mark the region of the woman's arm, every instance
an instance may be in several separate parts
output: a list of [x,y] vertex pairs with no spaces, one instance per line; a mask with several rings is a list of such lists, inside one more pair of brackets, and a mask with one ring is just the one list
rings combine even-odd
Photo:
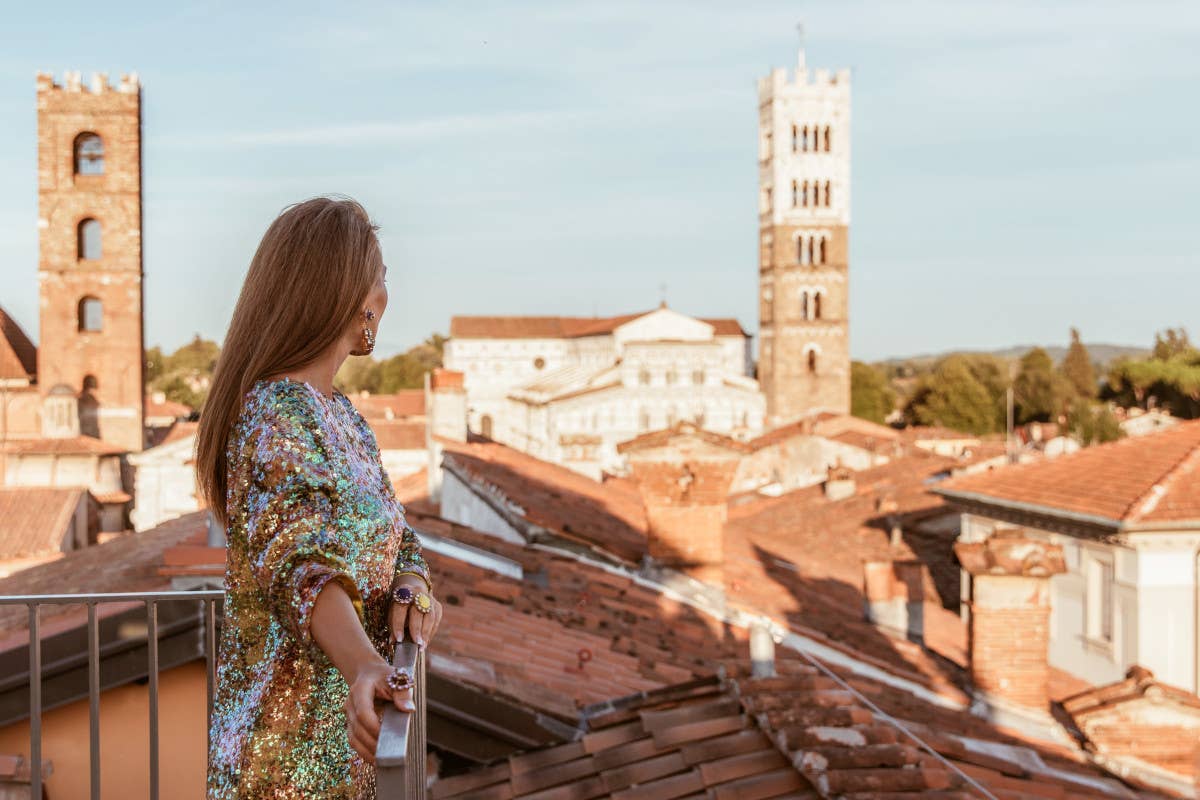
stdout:
[[387,679],[393,667],[377,652],[364,631],[352,600],[340,583],[330,580],[320,591],[314,605],[311,621],[312,638],[343,676],[350,688],[345,706],[349,739],[352,746],[366,761],[373,763],[381,722],[375,706],[375,700],[391,700],[400,711],[414,711],[411,688],[398,693],[387,686]]

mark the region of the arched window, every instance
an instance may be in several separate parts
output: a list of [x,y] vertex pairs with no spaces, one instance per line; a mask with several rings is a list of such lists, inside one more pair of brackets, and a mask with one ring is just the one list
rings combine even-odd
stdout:
[[805,265],[809,263],[810,250],[807,246],[806,238],[802,235],[797,237],[797,260],[801,265]]
[[819,263],[823,264],[827,263],[827,237],[821,236],[819,243]]
[[103,329],[103,308],[101,299],[91,296],[86,296],[79,300],[77,314],[78,330],[82,332],[97,332]]
[[798,150],[799,140],[799,130],[797,125],[793,124],[791,130],[791,140],[792,152],[796,152]]
[[809,237],[808,244],[808,263],[813,264],[817,263],[816,260],[817,253],[816,240],[817,237]]
[[822,205],[822,200],[821,185],[819,181],[813,183],[813,205],[819,207]]
[[824,129],[824,152],[831,152],[831,134],[830,129],[827,125]]
[[813,299],[813,318],[818,320],[822,318],[822,292],[815,292]]
[[78,226],[78,232],[77,255],[80,260],[95,260],[100,259],[102,254],[101,239],[101,223],[91,217],[80,222]]
[[809,350],[807,354],[807,369],[810,374],[816,374],[817,370],[817,354],[815,350]]
[[801,204],[806,208],[809,204],[809,184],[808,180],[803,182],[801,197]]
[[809,320],[809,293],[806,291],[802,291],[800,297],[800,315],[802,320]]
[[482,436],[486,438],[491,439],[493,435],[493,421],[491,415],[484,415],[481,419],[480,424]]
[[94,133],[84,132],[77,136],[74,143],[74,172],[78,175],[104,175],[104,147],[102,139]]
[[639,371],[639,384],[645,386],[649,385],[651,381],[650,373],[647,369],[643,369]]
[[793,179],[792,184],[792,199],[793,207],[798,207],[800,204],[800,191],[799,182]]
[[829,208],[831,200],[831,184],[829,181],[825,181],[823,197],[824,199],[824,205]]
[[801,146],[801,150],[806,151],[809,149],[809,130],[808,126],[804,126],[802,131]]

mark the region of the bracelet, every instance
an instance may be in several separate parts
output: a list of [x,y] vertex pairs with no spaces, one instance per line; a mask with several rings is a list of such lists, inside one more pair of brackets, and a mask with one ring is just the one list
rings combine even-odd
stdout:
[[422,579],[426,586],[427,590],[432,593],[433,589],[431,581],[423,574],[414,570],[402,570],[396,572],[394,575],[394,580],[403,575],[414,575]]

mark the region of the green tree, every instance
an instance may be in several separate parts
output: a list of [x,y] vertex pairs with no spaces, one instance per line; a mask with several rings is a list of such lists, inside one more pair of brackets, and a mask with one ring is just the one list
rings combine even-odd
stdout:
[[1121,438],[1123,434],[1118,420],[1110,407],[1105,404],[1096,404],[1083,399],[1078,399],[1072,403],[1067,416],[1067,430],[1084,446],[1113,441]]
[[151,385],[162,375],[164,366],[164,357],[160,347],[155,346],[145,350],[145,364],[144,379],[147,384]]
[[1089,400],[1095,398],[1099,389],[1094,368],[1087,349],[1081,340],[1079,331],[1071,327],[1070,334],[1071,341],[1066,355],[1062,364],[1062,373],[1071,385],[1078,396]]
[[1187,419],[1200,418],[1200,351],[1192,346],[1185,329],[1169,329],[1156,335],[1152,356],[1141,360],[1123,359],[1110,366],[1102,396],[1125,407],[1136,406],[1146,408],[1156,406],[1163,407],[1176,416]]
[[882,424],[895,408],[896,394],[890,386],[886,376],[883,371],[871,365],[854,360],[851,365],[851,412],[854,416]]
[[420,344],[403,353],[378,361],[369,358],[351,358],[344,362],[335,379],[338,386],[344,392],[368,391],[374,393],[392,393],[404,389],[423,388],[425,373],[442,365],[443,350],[446,337],[435,333]]
[[906,417],[920,424],[942,426],[969,433],[984,434],[998,430],[997,404],[989,389],[977,376],[971,366],[979,366],[966,356],[952,355],[940,360],[929,373],[922,378],[906,411]]
[[1070,391],[1067,381],[1055,370],[1053,360],[1044,349],[1037,347],[1027,352],[1021,359],[1018,373],[1013,383],[1015,416],[1018,424],[1036,421],[1045,422],[1056,421],[1064,411]]

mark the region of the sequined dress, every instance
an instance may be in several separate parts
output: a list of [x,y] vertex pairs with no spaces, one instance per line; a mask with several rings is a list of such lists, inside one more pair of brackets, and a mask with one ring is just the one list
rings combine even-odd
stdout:
[[397,569],[429,574],[418,542],[390,485],[371,429],[344,394],[324,395],[306,383],[286,379],[255,382],[231,431],[226,452],[228,469],[226,593],[210,739],[207,792],[211,799],[322,798],[333,800],[375,798],[375,771],[349,745],[343,706],[349,686],[311,637],[310,623],[316,596],[329,581],[338,581],[352,598],[369,637],[383,657],[390,657],[387,594]]

